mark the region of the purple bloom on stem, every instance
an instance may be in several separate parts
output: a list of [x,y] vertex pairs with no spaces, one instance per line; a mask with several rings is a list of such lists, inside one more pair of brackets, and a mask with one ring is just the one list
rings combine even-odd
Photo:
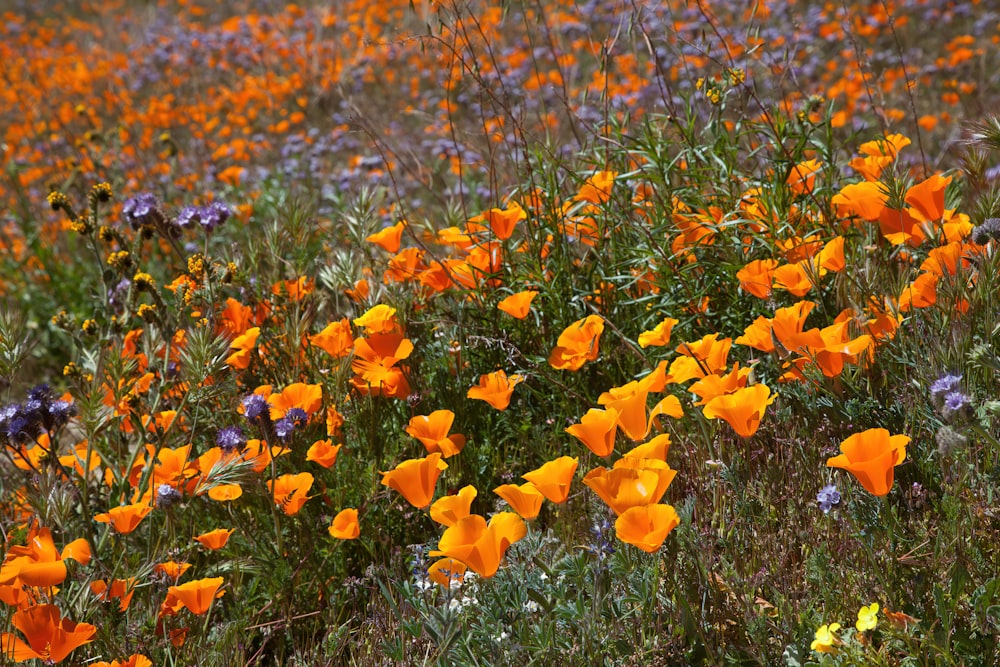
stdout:
[[820,508],[824,513],[828,513],[832,508],[840,503],[841,497],[835,485],[831,484],[823,487],[816,496]]
[[244,409],[244,415],[250,421],[254,421],[260,418],[261,416],[269,411],[269,407],[266,398],[259,394],[250,394],[242,399],[242,405]]

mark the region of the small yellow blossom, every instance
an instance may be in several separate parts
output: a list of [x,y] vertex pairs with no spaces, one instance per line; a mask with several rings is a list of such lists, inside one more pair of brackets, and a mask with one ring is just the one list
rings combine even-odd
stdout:
[[878,603],[872,603],[871,605],[862,607],[858,612],[858,617],[855,626],[858,632],[864,632],[875,628],[877,624],[877,616],[879,609]]
[[837,653],[835,645],[839,641],[835,634],[842,626],[838,623],[831,623],[833,624],[823,625],[816,631],[814,640],[811,645],[811,650],[823,653]]

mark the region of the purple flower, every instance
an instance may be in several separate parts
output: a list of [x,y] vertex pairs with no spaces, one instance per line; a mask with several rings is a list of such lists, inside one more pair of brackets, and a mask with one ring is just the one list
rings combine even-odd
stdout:
[[944,398],[944,409],[947,413],[957,412],[971,403],[968,396],[959,391],[949,391]]
[[187,228],[192,226],[201,222],[201,210],[199,207],[187,206],[178,214],[175,221],[177,225],[182,228]]
[[828,513],[832,508],[840,503],[841,497],[835,485],[831,484],[823,487],[818,493],[816,498],[820,508],[824,513]]
[[159,209],[159,203],[155,195],[151,193],[142,193],[128,199],[123,205],[122,212],[123,216],[133,229],[137,229],[142,226],[148,224],[155,224],[158,220],[162,219],[162,214]]
[[282,418],[274,423],[274,429],[279,438],[284,439],[288,438],[291,435],[295,428],[295,422],[286,417]]
[[930,393],[933,400],[937,401],[944,395],[957,389],[962,379],[962,375],[944,374],[930,386]]
[[223,451],[228,452],[236,450],[240,450],[246,445],[246,439],[242,429],[237,426],[230,426],[222,428],[217,432],[216,443]]
[[207,233],[211,233],[215,228],[225,223],[232,213],[231,209],[224,203],[216,201],[201,209],[200,223]]
[[155,503],[157,507],[166,508],[181,500],[182,497],[180,492],[173,487],[167,484],[160,484],[157,490]]
[[259,394],[250,394],[242,399],[242,405],[244,409],[244,414],[248,421],[255,421],[264,415],[269,413],[269,407],[266,398]]

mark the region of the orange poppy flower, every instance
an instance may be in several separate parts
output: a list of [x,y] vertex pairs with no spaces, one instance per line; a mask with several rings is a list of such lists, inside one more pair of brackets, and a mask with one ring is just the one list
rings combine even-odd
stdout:
[[407,433],[421,442],[429,453],[440,452],[445,459],[460,452],[465,444],[465,437],[460,434],[447,435],[453,424],[455,416],[451,410],[437,410],[428,415],[419,415],[411,418],[408,425],[405,429]]
[[508,376],[502,369],[494,372],[480,376],[479,384],[469,389],[467,393],[467,398],[485,401],[498,410],[506,410],[510,403],[514,387],[525,379],[520,375],[514,375]]
[[452,558],[443,558],[435,562],[427,568],[428,578],[432,581],[447,589],[451,588],[453,584],[461,585],[464,581],[465,574],[468,568],[465,564]]
[[398,253],[401,242],[401,236],[407,222],[403,220],[391,226],[387,226],[378,232],[368,236],[365,240],[381,247],[389,253]]
[[498,239],[505,240],[510,238],[517,223],[520,221],[527,219],[527,214],[521,206],[516,202],[512,202],[505,209],[493,208],[483,214],[482,219],[488,221],[491,229]]
[[652,504],[633,507],[622,513],[615,522],[616,535],[621,541],[634,546],[649,553],[653,553],[661,547],[667,536],[681,522],[673,506],[661,504]]
[[103,523],[109,523],[119,534],[128,534],[135,530],[144,517],[152,511],[152,507],[148,501],[112,508],[106,513],[98,514],[93,520]]
[[194,580],[181,585],[171,586],[168,590],[168,601],[175,602],[184,607],[194,614],[199,615],[206,613],[215,599],[222,596],[224,592],[218,590],[224,581],[222,577]]
[[575,457],[564,456],[548,462],[536,469],[521,476],[532,484],[550,501],[557,504],[561,504],[567,500],[572,480],[579,463],[579,459]]
[[255,348],[260,332],[259,327],[253,327],[235,338],[230,344],[230,348],[237,351],[226,358],[226,363],[233,368],[239,370],[246,369],[249,365],[251,358],[251,353]]
[[774,270],[778,265],[778,259],[757,259],[751,262],[735,273],[736,277],[740,282],[740,286],[747,292],[760,299],[771,299],[771,285],[774,280]]
[[191,567],[191,563],[168,561],[163,563],[159,563],[154,566],[154,571],[176,581]]
[[800,163],[794,166],[787,177],[786,182],[792,192],[799,195],[811,193],[813,191],[816,175],[821,168],[823,163],[815,159],[811,159]]
[[208,496],[213,500],[220,502],[231,501],[237,499],[242,496],[242,487],[238,484],[219,484],[209,489]]
[[922,272],[903,289],[898,300],[898,311],[906,312],[913,308],[925,308],[936,304],[938,276],[930,272]]
[[850,436],[841,443],[840,449],[842,453],[827,460],[827,466],[844,469],[852,473],[867,491],[876,496],[888,495],[894,480],[894,467],[905,461],[906,447],[911,438],[904,435],[890,435],[888,430],[883,428],[874,428]]
[[840,192],[831,198],[831,203],[838,207],[839,214],[847,216],[855,215],[867,221],[872,222],[879,220],[888,199],[888,194],[883,190],[883,186],[879,182],[866,181],[861,183],[852,184],[842,187]]
[[412,506],[422,509],[430,505],[438,478],[443,470],[447,469],[448,464],[443,461],[441,453],[433,453],[423,458],[406,460],[400,463],[391,471],[382,473],[382,484],[398,491]]
[[97,627],[86,623],[77,623],[61,617],[59,609],[55,605],[46,604],[34,606],[19,610],[12,615],[12,625],[22,633],[26,641],[11,633],[0,633],[0,654],[16,662],[20,662],[34,658],[49,664],[61,662],[75,649],[93,640],[97,632]]
[[638,467],[624,466],[608,469],[603,467],[592,470],[584,477],[583,483],[594,491],[617,515],[621,515],[630,508],[659,502],[676,474],[665,462],[650,459],[648,464],[639,459],[630,461]]
[[762,384],[758,384],[739,389],[732,393],[718,396],[709,401],[703,408],[703,413],[706,418],[711,419],[721,418],[731,425],[735,432],[744,437],[751,437],[756,431],[767,407],[775,400],[776,396],[772,396],[769,388]]
[[585,318],[575,322],[565,329],[558,338],[557,343],[549,358],[549,364],[556,369],[575,371],[580,369],[586,362],[595,360],[599,353],[599,340],[604,328],[604,320],[598,315],[590,315]]
[[413,350],[413,343],[401,334],[374,334],[368,337],[356,339],[354,347],[355,358],[352,362],[352,371],[357,374],[351,381],[352,386],[363,395],[383,395],[387,397],[400,398],[406,397],[410,392],[409,384],[402,369],[396,366],[398,362],[409,357]]
[[309,337],[310,344],[322,349],[334,358],[342,358],[351,353],[354,342],[349,323],[346,317],[338,321],[331,322],[319,333]]
[[623,465],[630,465],[627,460],[634,459],[655,459],[665,462],[668,454],[671,443],[670,433],[663,433],[642,444],[638,445],[624,454],[621,459],[615,462],[614,467],[619,467]]
[[49,529],[41,528],[28,533],[27,544],[10,546],[0,570],[0,585],[9,585],[20,584],[36,587],[46,587],[55,586],[63,582],[68,574],[64,559],[71,558],[85,566],[91,560],[91,550],[88,542],[82,538],[76,540],[65,546],[61,553],[57,551]]
[[598,456],[607,457],[611,455],[614,449],[615,437],[617,433],[619,413],[613,408],[603,409],[591,408],[581,419],[580,423],[569,426],[564,430],[577,438],[589,449]]
[[[666,380],[664,369],[666,362],[661,362],[655,370],[640,380],[630,382],[620,387],[613,387],[599,396],[598,403],[619,413],[618,424],[627,437],[634,441],[644,439],[651,430],[653,419],[647,409],[647,398],[650,391],[662,391]],[[669,396],[657,405],[656,414],[669,414],[676,417],[683,416],[677,397]]]
[[905,197],[905,202],[909,204],[914,215],[923,222],[932,222],[939,221],[945,214],[944,202],[945,188],[953,181],[951,176],[944,177],[939,174],[934,174],[923,181],[910,187]]
[[601,204],[609,199],[613,185],[618,173],[613,171],[598,171],[589,177],[575,196],[574,199],[578,201],[586,201],[595,204]]
[[491,577],[495,574],[504,555],[509,546],[524,537],[527,531],[525,523],[518,515],[511,512],[502,512],[493,516],[488,524],[482,516],[476,515],[466,516],[445,530],[439,542],[438,550],[430,552],[430,556],[446,556],[462,562],[482,577]]
[[694,342],[681,344],[675,349],[680,355],[671,364],[669,374],[673,383],[682,383],[693,378],[699,378],[726,368],[728,355],[733,341],[729,338],[719,339],[719,333],[709,334]]
[[124,612],[128,609],[135,590],[136,578],[129,578],[124,580],[120,579],[114,579],[109,583],[103,580],[95,580],[90,583],[90,589],[99,600],[106,601],[113,599],[119,599],[119,610]]
[[311,279],[306,276],[301,276],[295,279],[284,281],[278,281],[272,285],[272,294],[278,296],[285,293],[291,301],[300,301],[314,290],[315,284]]
[[88,667],[153,667],[152,661],[147,657],[141,654],[133,654],[123,661],[115,660],[111,662],[100,661],[88,663]]
[[328,469],[334,465],[338,454],[342,446],[341,444],[333,445],[330,439],[315,441],[306,453],[306,460],[314,462],[323,467]]
[[524,519],[529,520],[536,518],[540,510],[544,496],[531,481],[520,485],[508,484],[496,487],[493,491],[509,504],[513,510]]
[[517,319],[525,319],[529,313],[531,304],[538,292],[531,290],[527,290],[510,295],[498,303],[497,308]]
[[667,317],[652,330],[642,332],[638,338],[638,342],[641,348],[646,348],[652,346],[659,347],[669,345],[672,328],[680,322],[676,319]]
[[751,372],[750,368],[740,368],[739,362],[736,362],[732,371],[724,375],[713,374],[708,375],[692,384],[688,389],[692,393],[698,396],[701,400],[694,405],[705,405],[712,399],[718,396],[730,393],[747,386]]
[[459,520],[470,514],[471,504],[478,494],[475,486],[467,485],[460,490],[458,494],[441,497],[430,506],[430,518],[443,526],[452,526]]
[[338,513],[334,518],[328,530],[329,534],[334,538],[346,540],[356,539],[360,534],[360,528],[357,509],[351,508],[347,508]]
[[219,528],[199,535],[194,537],[201,545],[210,550],[217,550],[223,548],[227,543],[229,538],[236,529],[229,529]]
[[278,420],[284,417],[289,409],[298,408],[306,412],[309,417],[316,413],[322,405],[322,384],[316,384],[294,383],[284,388],[280,393],[273,393],[267,397],[270,408],[270,415],[273,420]]
[[286,515],[295,515],[309,498],[307,494],[314,481],[313,475],[307,472],[295,474],[284,474],[275,479],[272,486],[271,480],[267,481],[268,489],[272,491],[275,504],[280,505]]
[[356,326],[361,327],[365,330],[365,335],[368,336],[375,334],[391,334],[400,332],[400,327],[395,315],[397,311],[393,308],[384,304],[379,304],[374,306],[352,321]]

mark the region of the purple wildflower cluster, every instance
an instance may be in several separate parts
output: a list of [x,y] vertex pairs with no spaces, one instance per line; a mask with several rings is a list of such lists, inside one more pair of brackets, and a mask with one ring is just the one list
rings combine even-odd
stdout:
[[26,400],[22,403],[9,404],[0,408],[0,436],[13,444],[23,444],[33,440],[43,433],[51,433],[66,424],[75,413],[75,407],[72,403],[56,398],[48,385],[41,384],[28,391]]

